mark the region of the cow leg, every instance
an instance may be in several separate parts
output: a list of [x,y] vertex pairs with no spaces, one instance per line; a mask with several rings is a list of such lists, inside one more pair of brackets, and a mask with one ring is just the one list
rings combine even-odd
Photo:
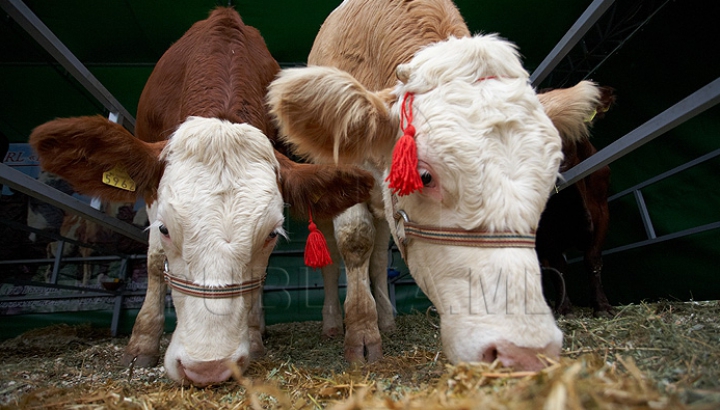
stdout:
[[609,209],[607,201],[607,188],[609,184],[609,169],[604,168],[591,175],[589,179],[586,204],[587,209],[592,222],[592,237],[590,245],[584,255],[585,268],[589,279],[591,301],[595,316],[613,316],[614,312],[604,291],[601,279],[601,275],[603,264],[601,252],[607,233],[609,222]]
[[[541,267],[554,268],[564,275],[567,271],[567,264],[564,256],[562,252],[554,252],[541,259]],[[556,301],[555,305],[557,314],[569,317],[573,316],[572,310],[573,307],[567,291],[563,292],[563,297],[562,301]]]
[[[92,272],[92,266],[88,261],[83,261],[83,273],[82,286],[88,286],[91,278]],[[91,256],[93,251],[89,248],[81,247],[80,250],[80,254],[83,258],[87,258]]]
[[[134,325],[131,337],[122,359],[123,365],[129,365],[134,362],[134,366],[145,367],[154,367],[159,361],[159,342],[163,331],[165,319],[164,315],[165,297],[167,290],[163,275],[165,257],[161,247],[158,229],[149,229],[149,246],[147,260],[148,285],[144,301]],[[154,222],[156,214],[156,206],[148,207],[148,214]]]
[[[46,245],[46,254],[48,259],[54,258],[57,251],[58,242],[51,242]],[[50,263],[44,273],[44,278],[47,283],[51,282],[52,271],[53,269],[54,263]]]
[[251,359],[256,359],[262,357],[266,352],[263,341],[263,337],[265,334],[265,320],[262,302],[262,291],[260,291],[253,298],[251,302],[249,318],[250,355]]
[[164,254],[156,252],[152,253],[149,252],[147,260],[148,286],[143,304],[134,324],[132,334],[123,356],[122,363],[129,366],[135,360],[135,366],[144,367],[154,367],[159,361],[159,343],[164,327],[164,311],[166,288],[162,274],[164,262]]
[[338,292],[339,288],[340,264],[341,258],[335,238],[332,220],[325,221],[317,221],[318,228],[325,235],[331,258],[333,263],[322,268],[321,270],[323,278],[324,296],[322,315],[322,336],[328,338],[334,338],[343,334],[343,324],[342,311]]
[[346,331],[345,340],[345,358],[350,362],[376,361],[382,357],[381,337],[378,327],[378,317],[376,305],[371,292],[369,273],[370,257],[373,249],[375,234],[374,219],[366,204],[359,204],[350,208],[335,218],[334,222],[337,245],[345,263],[348,284],[346,297],[344,306]]
[[395,329],[394,310],[391,302],[389,298],[387,280],[388,254],[388,249],[390,234],[389,226],[385,220],[374,218],[375,236],[373,251],[370,260],[370,275],[372,287],[372,293],[375,300],[378,317],[378,324],[381,331],[387,333],[391,332]]
[[595,250],[590,250],[585,257],[585,268],[589,278],[591,303],[592,303],[594,316],[599,317],[609,317],[614,316],[614,310],[611,304],[610,304],[604,291],[601,279],[602,265],[602,259],[598,251],[596,254]]

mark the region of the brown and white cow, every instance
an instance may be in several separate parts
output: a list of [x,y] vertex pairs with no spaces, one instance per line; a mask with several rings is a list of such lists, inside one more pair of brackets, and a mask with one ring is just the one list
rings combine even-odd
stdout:
[[[393,329],[394,321],[386,290],[387,242],[390,233],[400,248],[414,278],[440,312],[443,350],[452,362],[500,360],[505,365],[533,370],[543,366],[537,354],[558,357],[563,338],[542,295],[539,264],[534,249],[534,233],[562,161],[561,138],[553,122],[575,134],[587,132],[584,122],[596,106],[600,93],[595,85],[586,81],[570,89],[553,91],[558,98],[549,99],[560,104],[551,121],[529,83],[514,45],[495,35],[472,35],[451,0],[346,0],[329,15],[318,34],[308,60],[310,67],[284,70],[269,88],[268,101],[285,137],[299,154],[319,163],[345,162],[362,165],[377,177],[371,202],[354,206],[333,220],[335,239],[347,269],[348,293],[345,303],[345,356],[349,361],[374,360],[382,355],[379,329]],[[392,178],[396,142],[413,133],[418,160],[405,168],[418,173],[420,189],[410,193]],[[342,316],[336,293],[325,294],[323,333],[330,335],[342,332]],[[336,283],[337,267],[323,271],[328,293]]]
[[[109,200],[134,200],[138,195],[145,198],[151,223],[148,254],[148,291],[124,356],[125,363],[146,366],[155,364],[159,356],[159,341],[164,324],[165,277],[171,287],[178,323],[164,358],[167,374],[175,380],[204,385],[227,380],[233,368],[247,366],[251,357],[264,351],[261,336],[264,324],[261,314],[261,290],[269,256],[279,236],[283,236],[284,202],[289,202],[300,215],[310,208],[315,216],[331,217],[357,202],[367,200],[373,183],[372,175],[353,167],[294,163],[274,149],[272,141],[277,132],[268,115],[264,102],[266,87],[280,70],[257,30],[244,24],[234,9],[218,8],[206,19],[197,23],[160,58],[144,89],[139,102],[135,138],[122,127],[99,116],[53,120],[34,129],[30,142],[40,155],[42,166],[70,181],[76,190]],[[118,185],[135,185],[134,193],[102,183],[117,178]]]
[[[541,217],[537,233],[537,244],[536,248],[542,267],[558,270],[561,275],[567,272],[567,264],[564,251],[574,248],[584,253],[584,267],[588,280],[590,301],[595,316],[610,316],[614,313],[603,288],[601,277],[603,263],[601,254],[609,224],[608,194],[610,182],[610,168],[605,166],[556,194],[551,196]],[[560,168],[561,172],[567,171],[596,153],[596,149],[584,133],[573,134],[574,130],[566,130],[559,128],[563,137],[563,150],[564,158]],[[592,119],[600,119],[615,101],[614,90],[603,86],[598,114]],[[572,313],[572,304],[569,296],[566,292],[564,298],[556,301],[557,314],[567,315]],[[553,92],[539,95],[544,105],[563,109],[559,101],[550,101],[557,96]],[[548,112],[551,117],[555,114]]]

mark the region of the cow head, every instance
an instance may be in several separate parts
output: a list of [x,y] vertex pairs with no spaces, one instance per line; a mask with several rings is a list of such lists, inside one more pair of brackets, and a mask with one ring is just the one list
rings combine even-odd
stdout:
[[[421,189],[406,195],[394,194],[385,180],[383,191],[386,218],[415,280],[439,310],[444,351],[452,362],[501,360],[505,364],[534,370],[542,365],[536,354],[558,357],[563,338],[542,295],[540,272],[532,239],[562,160],[561,139],[531,86],[513,45],[495,36],[478,36],[440,42],[420,50],[409,63],[397,66],[398,84],[393,88],[371,93],[346,72],[324,66],[284,70],[270,88],[267,101],[281,128],[281,132],[300,154],[321,161],[376,163],[386,177],[390,171],[393,148],[408,124],[400,122],[404,99],[411,94],[418,162],[416,168],[423,185]],[[577,115],[571,120],[582,123],[591,111],[598,94],[593,85],[585,82],[582,89],[590,89],[581,104],[569,111],[557,110],[556,116]],[[445,239],[460,231],[460,239]]]
[[[326,217],[368,198],[374,180],[370,174],[353,168],[293,163],[275,151],[269,139],[255,127],[212,118],[191,117],[181,124],[167,142],[145,143],[135,138],[120,126],[98,116],[53,120],[35,129],[31,137],[31,143],[39,155],[43,167],[64,177],[80,192],[118,200],[143,195],[150,205],[149,264],[166,264],[165,277],[171,287],[177,315],[177,326],[165,356],[165,367],[169,376],[178,381],[185,380],[200,385],[224,381],[231,375],[232,367],[227,362],[235,363],[242,369],[249,364],[252,348],[249,333],[253,309],[258,309],[268,258],[279,237],[284,235],[284,199],[296,201],[303,210],[310,207]],[[103,172],[121,168],[135,186],[135,191],[122,190],[102,183]]]

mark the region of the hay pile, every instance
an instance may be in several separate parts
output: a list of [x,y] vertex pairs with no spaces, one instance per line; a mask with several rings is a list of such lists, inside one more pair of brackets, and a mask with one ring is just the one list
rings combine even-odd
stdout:
[[[342,340],[321,340],[319,322],[310,322],[275,325],[268,328],[267,355],[236,380],[203,389],[181,387],[166,379],[162,367],[131,370],[118,366],[127,338],[110,338],[104,330],[59,325],[30,332],[0,344],[0,408],[47,409],[255,409],[275,408],[320,409],[550,409],[720,409],[720,304],[716,302],[663,303],[622,306],[611,320],[585,317],[557,321],[566,335],[564,356],[539,373],[516,372],[492,365],[474,364],[449,365],[441,350],[438,331],[423,313],[398,317],[398,330],[390,337],[383,337],[385,358],[378,363],[362,366],[348,366],[342,358]],[[165,336],[162,346],[167,346],[168,340]]]

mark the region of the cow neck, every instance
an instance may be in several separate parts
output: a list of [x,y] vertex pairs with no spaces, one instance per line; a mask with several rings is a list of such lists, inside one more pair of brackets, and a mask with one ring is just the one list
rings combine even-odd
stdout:
[[407,213],[401,209],[397,209],[397,196],[393,194],[392,198],[393,216],[395,220],[396,237],[400,240],[397,245],[405,259],[405,249],[409,244],[411,238],[426,242],[445,245],[485,248],[535,248],[535,232],[525,234],[508,231],[489,231],[482,229],[467,230],[460,228],[423,225],[412,222]]
[[164,260],[164,278],[170,288],[186,295],[208,299],[232,298],[240,296],[262,288],[264,281],[264,277],[248,281],[222,286],[215,286],[215,287],[199,285],[171,274],[169,267],[168,259]]

